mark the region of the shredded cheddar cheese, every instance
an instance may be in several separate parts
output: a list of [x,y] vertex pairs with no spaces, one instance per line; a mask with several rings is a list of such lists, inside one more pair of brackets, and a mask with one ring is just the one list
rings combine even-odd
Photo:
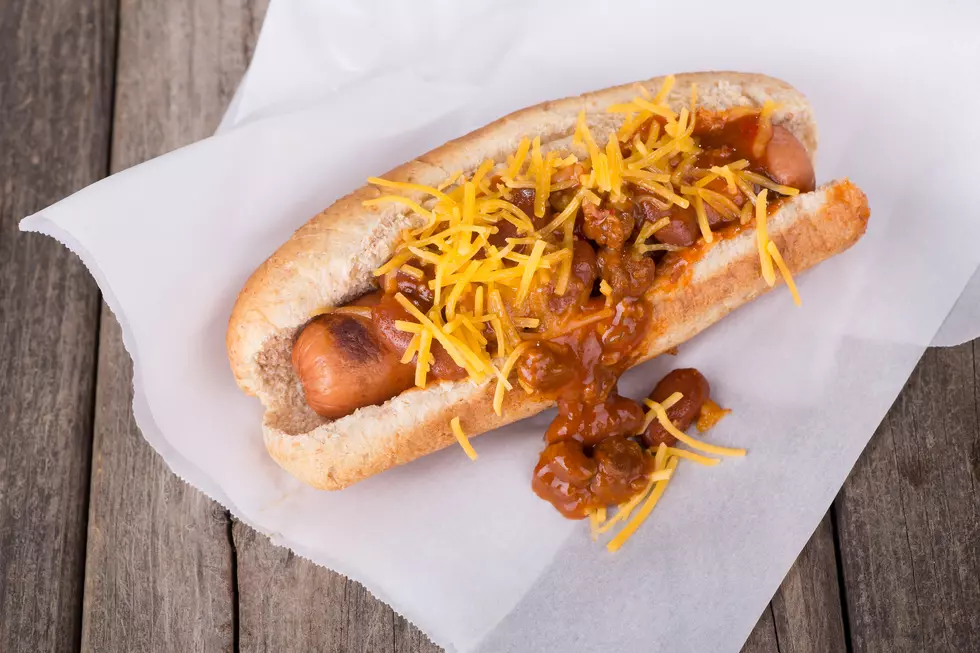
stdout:
[[[568,284],[571,277],[572,267],[572,256],[567,256],[561,263],[558,280],[555,286],[555,293],[559,296],[563,296],[567,290]],[[562,246],[564,252],[572,252],[574,247],[574,222],[569,220],[564,223],[563,228]]]
[[[416,360],[415,384],[423,388],[431,379],[434,347],[441,347],[474,383],[494,382],[493,407],[498,416],[503,413],[505,395],[517,385],[530,395],[534,389],[514,377],[519,361],[535,343],[615,316],[614,290],[604,278],[598,286],[606,307],[579,315],[558,326],[521,309],[543,292],[563,297],[572,282],[576,224],[584,205],[619,201],[638,188],[663,210],[674,206],[693,211],[704,242],[710,245],[725,234],[712,232],[709,218],[716,214],[755,228],[762,275],[768,285],[774,285],[777,267],[797,305],[801,301],[790,271],[768,233],[767,206],[772,193],[791,197],[799,192],[749,170],[746,159],[705,169],[697,167],[701,150],[694,135],[698,113],[696,87],[685,97],[672,96],[675,79],[670,75],[657,91],[638,84],[635,99],[606,107],[603,111],[623,117],[617,128],[589,127],[606,121],[591,120],[585,109],[578,114],[570,148],[553,150],[537,136],[522,138],[511,155],[481,161],[474,171],[457,170],[435,185],[372,178],[367,181],[382,190],[364,206],[395,206],[414,220],[402,233],[388,261],[375,270],[375,276],[401,273],[429,286],[434,301],[425,312],[400,292],[393,297],[412,318],[395,322],[395,328],[413,335],[401,362]],[[606,547],[612,552],[621,547],[655,508],[681,459],[705,466],[719,465],[718,456],[744,456],[746,450],[710,445],[678,431],[665,412],[683,397],[677,392],[661,404],[649,401],[643,431],[656,420],[681,443],[676,448],[661,444],[654,454],[646,488],[607,517],[605,507],[588,515],[593,537],[624,525]],[[683,248],[655,241],[656,233],[671,223],[669,216],[643,222],[630,245],[635,256]],[[769,142],[776,105],[767,100],[761,108],[730,109],[731,116],[759,114],[759,128],[753,151]],[[468,457],[477,457],[456,416],[450,428]],[[532,189],[533,204],[518,199]],[[370,309],[355,306],[356,314],[370,316]],[[726,413],[715,406],[714,422]]]
[[768,251],[767,214],[767,205],[766,201],[768,190],[762,189],[756,199],[755,207],[756,221],[756,232],[758,249],[760,257],[762,275],[767,284],[771,287],[775,282],[775,277],[771,257]]
[[[658,481],[664,481],[668,480],[672,474],[672,470],[666,470],[661,466],[655,468],[654,473],[650,477],[646,486],[641,492],[635,495],[628,501],[617,507],[617,512],[596,531],[599,535],[612,529],[615,525],[628,519],[630,515],[637,505],[639,505],[655,486]],[[665,477],[663,472],[669,471],[669,475]]]
[[365,306],[345,306],[329,310],[328,312],[345,315],[351,315],[369,319],[371,318],[371,311],[369,307]]
[[767,245],[767,250],[775,263],[792,295],[794,301],[797,306],[801,305],[802,301],[789,269],[783,259],[774,242],[769,241]]
[[666,456],[668,452],[668,448],[665,443],[661,442],[658,446],[657,452],[654,457],[655,461],[655,465],[654,469],[657,470],[663,469],[666,462]]
[[[716,466],[722,460],[677,447],[671,447],[661,442],[654,456],[653,470],[644,489],[618,508],[616,513],[603,524],[593,525],[593,539],[606,532],[618,523],[628,520],[625,526],[607,543],[607,550],[614,553],[631,537],[647,518],[661,498],[680,460],[687,460],[705,466]],[[684,397],[681,393],[675,392],[662,403],[644,400],[650,409],[643,430],[656,418],[664,428],[684,444],[696,449],[719,455],[732,456],[745,456],[745,449],[733,449],[706,444],[686,435],[674,426],[666,415],[666,411]],[[723,416],[728,413],[709,399],[702,408],[712,414]],[[635,517],[632,512],[642,504]]]
[[689,460],[704,466],[714,466],[720,463],[720,459],[701,455],[688,450],[672,447],[668,447],[667,450],[668,455],[678,458]]
[[416,267],[406,263],[399,268],[399,270],[418,280],[423,280],[425,275],[424,276],[424,271]]
[[461,426],[459,417],[454,417],[450,422],[452,432],[460,445],[470,460],[476,460],[478,456]]
[[525,341],[516,347],[508,357],[501,368],[495,392],[493,403],[496,414],[502,415],[502,404],[505,390],[509,389],[507,378],[521,356],[525,350],[533,345],[533,342]]
[[603,278],[600,282],[599,289],[600,293],[605,297],[605,307],[610,308],[613,304],[614,300],[613,293],[613,289],[609,283],[605,280]]
[[531,288],[531,283],[535,273],[540,266],[542,256],[547,245],[546,241],[542,240],[537,240],[534,245],[531,254],[528,258],[521,280],[517,295],[517,302],[521,303],[526,300]]
[[417,386],[424,387],[428,371],[434,358],[431,353],[432,335],[432,331],[426,330],[421,332],[419,336],[418,357],[418,361],[416,367],[415,382]]
[[767,99],[764,103],[760,113],[757,133],[752,147],[754,156],[758,158],[763,156],[767,145],[772,136],[773,131],[772,120],[772,116],[777,106],[771,99]]
[[707,214],[704,205],[704,201],[701,194],[693,195],[693,199],[699,227],[705,242],[709,243],[713,242],[713,235],[709,225]]
[[746,455],[746,449],[723,447],[702,442],[686,434],[675,427],[669,419],[663,405],[648,399],[644,402],[654,411],[659,422],[666,431],[683,443],[696,450],[717,455],[742,457]]
[[421,336],[416,333],[411,340],[409,346],[406,350],[401,359],[402,364],[410,364],[417,353],[418,353],[421,341]]
[[[657,417],[656,411],[651,408],[647,412],[643,424],[637,433],[638,434],[645,432]],[[665,411],[670,408],[683,398],[682,394],[676,391],[661,404]]]
[[[664,480],[656,481],[652,490],[647,497],[639,511],[626,525],[607,545],[607,551],[616,552],[633,534],[646,519],[659,501],[663,494],[669,481],[669,477]],[[678,459],[673,457],[667,463],[666,469],[671,472],[676,468]]]

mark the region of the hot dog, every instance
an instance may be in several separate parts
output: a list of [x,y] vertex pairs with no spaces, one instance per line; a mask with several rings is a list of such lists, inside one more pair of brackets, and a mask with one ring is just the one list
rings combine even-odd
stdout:
[[[553,482],[589,487],[590,504],[568,496],[551,501],[567,516],[582,517],[599,502],[619,502],[648,486],[656,467],[645,456],[673,440],[642,404],[617,394],[618,375],[633,365],[670,350],[776,284],[853,245],[865,231],[869,212],[865,195],[846,179],[817,187],[812,164],[817,135],[807,100],[786,83],[757,74],[696,73],[652,80],[547,103],[517,112],[403,165],[339,201],[306,224],[249,278],[232,312],[226,341],[236,382],[265,403],[264,434],[268,451],[285,469],[315,487],[335,490],[454,443],[462,430],[473,436],[557,405],[561,412],[547,435],[550,481],[534,475],[536,491]],[[651,397],[680,426],[690,426],[708,397],[708,383],[693,369],[665,379]],[[342,308],[368,294],[370,307]]]
[[414,366],[403,363],[393,349],[384,345],[374,332],[369,318],[354,315],[326,314],[313,319],[301,332],[292,349],[292,362],[303,388],[308,405],[321,416],[333,419],[345,416],[362,406],[381,403],[412,387],[415,374]]

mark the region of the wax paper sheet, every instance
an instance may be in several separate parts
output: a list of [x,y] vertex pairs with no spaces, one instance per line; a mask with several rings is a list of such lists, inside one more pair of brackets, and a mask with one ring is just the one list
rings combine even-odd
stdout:
[[[456,650],[554,650],[737,651],[980,261],[980,223],[968,193],[952,192],[973,185],[971,154],[980,140],[977,123],[954,118],[978,107],[978,91],[962,66],[980,60],[976,8],[935,3],[902,11],[900,6],[699,3],[696,8],[645,3],[381,2],[274,0],[246,80],[217,136],[108,178],[25,220],[22,228],[50,234],[72,248],[92,271],[120,322],[134,363],[135,413],[142,431],[175,472],[285,547],[359,580],[443,645]],[[305,220],[365,179],[513,110],[544,100],[671,72],[707,69],[755,70],[787,79],[810,97],[820,123],[819,179],[849,176],[867,192],[873,210],[868,234],[854,249],[798,278],[805,305],[797,310],[783,288],[753,303],[682,347],[680,356],[652,362],[628,373],[622,387],[635,396],[645,394],[666,368],[695,364],[712,380],[713,396],[736,411],[712,432],[712,440],[748,447],[749,456],[708,469],[683,464],[652,518],[616,556],[589,541],[584,525],[563,520],[528,490],[547,414],[476,439],[477,463],[454,447],[335,494],[301,486],[269,460],[260,439],[260,404],[237,391],[224,352],[224,329],[236,294],[251,271]],[[949,342],[972,335],[968,294],[951,317]]]

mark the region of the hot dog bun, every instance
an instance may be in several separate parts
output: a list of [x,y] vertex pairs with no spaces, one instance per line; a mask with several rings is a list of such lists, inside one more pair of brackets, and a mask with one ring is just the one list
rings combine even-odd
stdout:
[[[241,389],[260,398],[266,409],[263,425],[265,443],[272,457],[297,478],[319,489],[339,489],[396,465],[402,464],[456,442],[448,423],[458,415],[467,434],[478,434],[540,412],[552,404],[516,391],[506,395],[502,417],[495,414],[492,406],[493,384],[489,381],[478,385],[468,380],[438,383],[404,392],[379,406],[369,406],[334,421],[325,420],[308,407],[290,360],[294,336],[316,310],[344,304],[372,288],[374,270],[390,257],[398,234],[419,220],[398,204],[364,207],[362,202],[381,195],[375,187],[365,186],[343,198],[304,225],[250,276],[230,316],[227,345],[232,370]],[[640,348],[643,361],[681,344],[734,309],[770,289],[759,273],[759,258],[754,230],[748,228],[736,236],[705,246],[680,284],[660,278],[649,291],[655,327]],[[627,85],[547,103],[519,111],[384,174],[384,178],[435,186],[453,170],[473,171],[487,157],[501,162],[525,135],[539,135],[546,149],[561,149],[569,144],[579,111],[585,110],[590,130],[603,141],[617,125],[617,117],[604,112],[608,105],[628,100],[636,94],[635,85]],[[842,180],[787,200],[769,219],[769,232],[792,272],[797,273],[849,247],[864,233],[869,213],[865,195],[850,182]],[[761,105],[768,97],[779,104],[772,121],[792,131],[813,158],[817,144],[816,128],[807,99],[786,83],[763,75],[726,72],[679,74],[667,101],[675,108],[688,104],[692,85],[697,83],[699,104],[708,109]],[[653,92],[660,87],[663,77],[641,83]]]

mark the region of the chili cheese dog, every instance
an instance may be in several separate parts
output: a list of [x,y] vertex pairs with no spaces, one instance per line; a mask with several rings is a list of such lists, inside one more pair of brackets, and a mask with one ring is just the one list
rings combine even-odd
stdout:
[[[657,427],[616,393],[616,379],[626,368],[668,351],[780,282],[852,246],[864,233],[870,212],[864,194],[848,180],[815,185],[812,162],[818,139],[811,108],[801,94],[783,81],[751,73],[692,73],[611,88],[521,110],[405,164],[343,198],[304,225],[250,276],[233,310],[227,336],[228,358],[239,386],[265,404],[264,439],[272,458],[296,477],[317,488],[338,489],[456,442],[523,418],[559,403],[562,412],[547,436],[550,443],[573,442],[588,458],[602,441],[611,461],[634,455]],[[585,502],[564,514],[583,518],[599,504]]]

